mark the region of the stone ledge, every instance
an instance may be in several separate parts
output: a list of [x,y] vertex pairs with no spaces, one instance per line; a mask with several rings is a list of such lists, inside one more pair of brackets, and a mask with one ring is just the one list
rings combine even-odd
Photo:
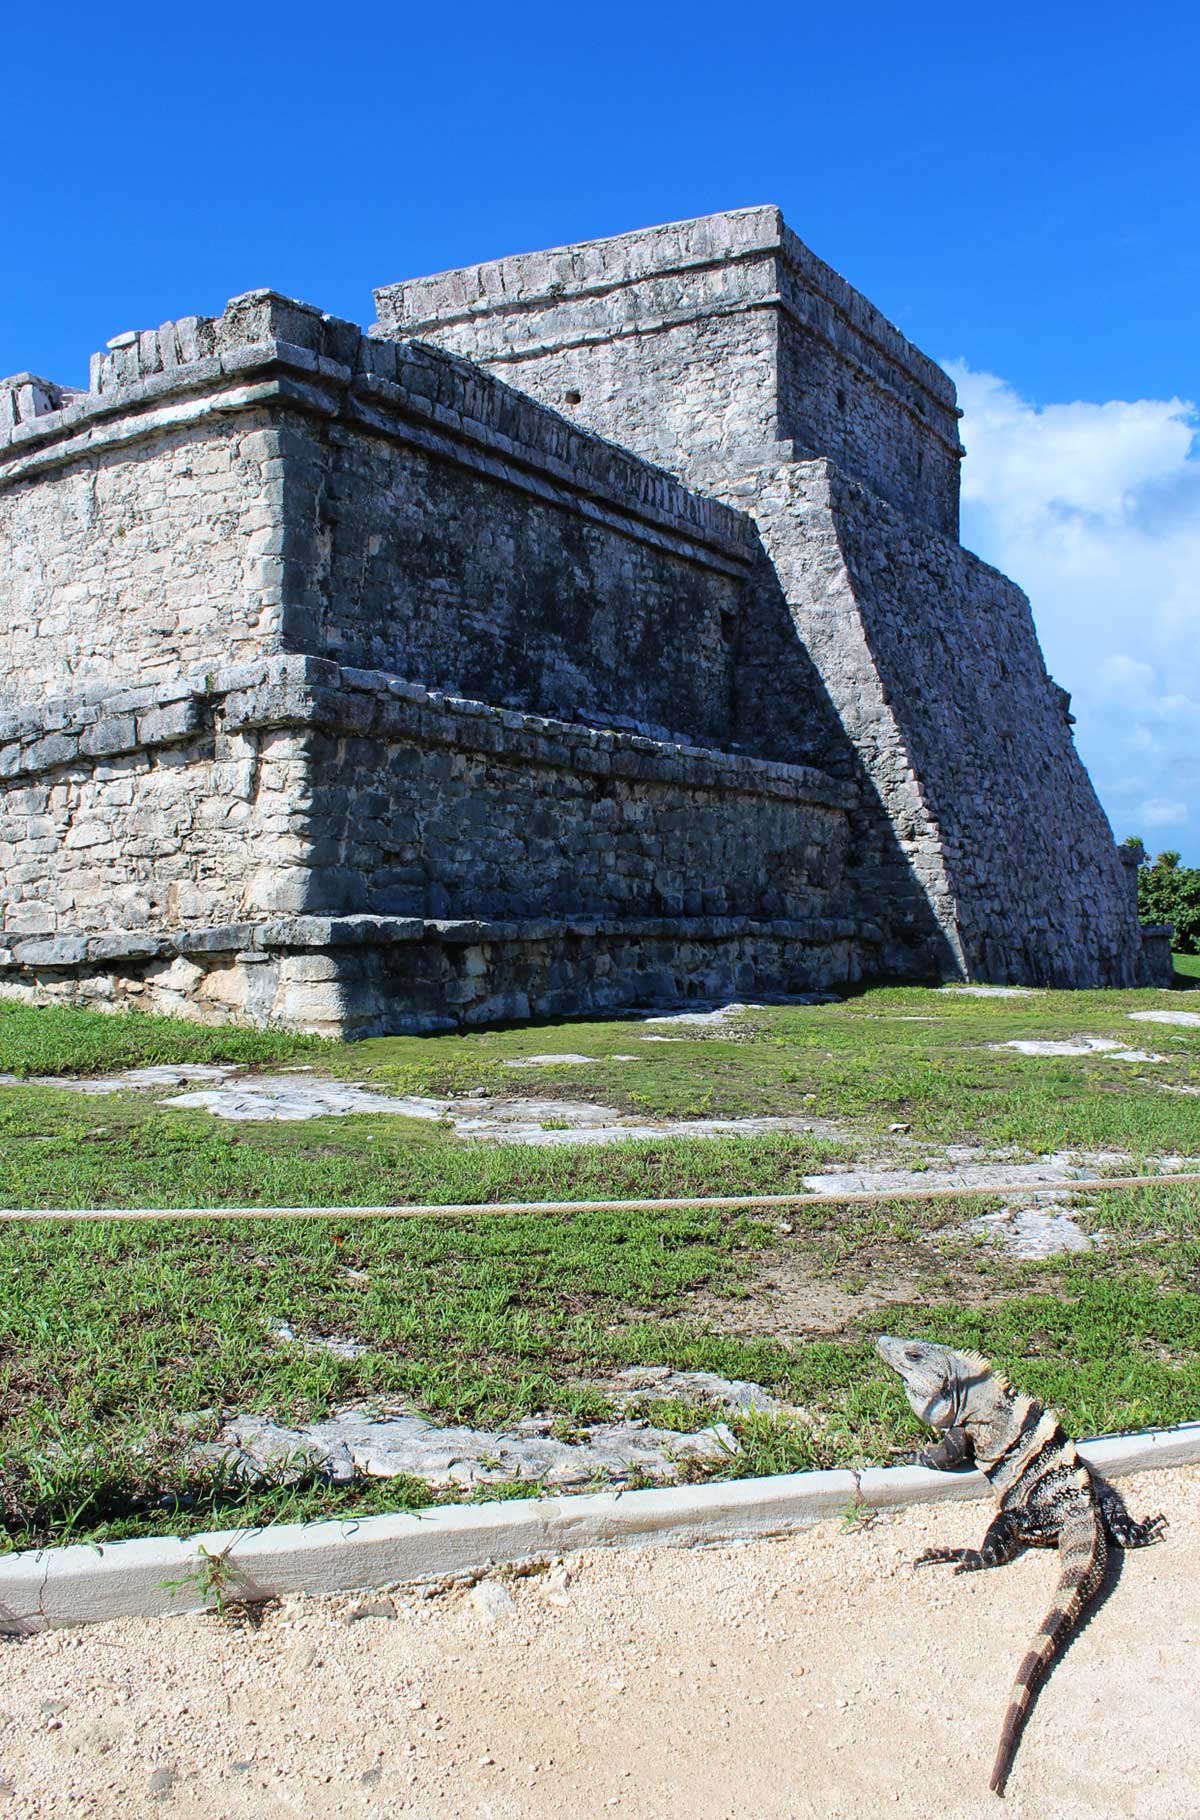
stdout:
[[[781,258],[841,318],[889,364],[898,367],[944,410],[955,408],[953,385],[945,373],[849,282],[808,248],[787,226],[778,207],[770,204],[723,212],[610,237],[502,258],[379,287],[374,294],[381,327],[391,333],[419,334],[423,328],[473,321],[492,314],[508,316],[600,298],[653,280],[725,270],[763,259]],[[732,307],[759,306],[762,298],[748,293]]]
[[[160,406],[189,401],[193,414],[207,392],[213,409],[234,409],[275,399],[407,434],[441,431],[452,440],[438,451],[461,459],[466,444],[494,458],[498,478],[513,479],[512,466],[541,475],[560,492],[596,500],[610,512],[699,545],[745,566],[755,559],[756,535],[748,516],[722,501],[697,493],[665,470],[571,421],[456,355],[419,342],[366,336],[358,327],[264,290],[231,301],[220,318],[191,318],[118,340],[122,345],[93,360],[92,390],[75,394],[44,382],[37,410],[0,426],[0,484],[31,472],[39,450],[57,462],[90,452],[115,435],[144,436],[168,425]],[[274,387],[247,383],[263,376],[277,379]]]
[[625,917],[582,915],[500,920],[397,917],[367,913],[339,916],[301,915],[167,931],[113,930],[91,935],[77,932],[10,938],[0,950],[0,971],[39,972],[101,969],[113,962],[281,952],[317,952],[423,942],[446,947],[477,947],[560,941],[665,940],[709,944],[753,937],[810,946],[851,940],[876,945],[884,939],[878,925],[846,917],[779,919],[747,917]]
[[208,672],[156,686],[118,687],[103,696],[59,698],[0,717],[0,784],[47,771],[185,742],[212,725],[219,712],[223,731],[311,726],[385,741],[443,745],[536,765],[640,781],[661,781],[681,787],[769,795],[848,811],[859,801],[856,787],[813,768],[687,744],[684,739],[602,728],[511,709],[423,687],[383,671],[361,670],[306,656],[282,656]]

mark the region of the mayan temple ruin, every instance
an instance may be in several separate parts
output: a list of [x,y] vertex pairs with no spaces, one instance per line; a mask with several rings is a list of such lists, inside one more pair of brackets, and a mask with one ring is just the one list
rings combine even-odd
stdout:
[[788,230],[776,208],[762,206],[383,286],[368,330],[264,289],[236,297],[222,313],[116,335],[93,361],[86,393],[26,373],[0,381],[0,993],[121,1004],[353,1035],[567,1013],[684,996],[785,993],[876,977],[947,978],[1070,986],[1167,982],[1166,945],[1138,931],[1135,887],[1072,742],[1068,698],[1047,674],[1025,596],[958,543],[959,419],[951,380]]

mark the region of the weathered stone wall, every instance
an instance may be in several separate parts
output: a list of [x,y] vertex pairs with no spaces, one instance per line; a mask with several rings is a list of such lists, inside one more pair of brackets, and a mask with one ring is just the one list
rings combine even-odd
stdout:
[[[1070,737],[1064,696],[1047,677],[1024,596],[957,546],[957,437],[953,387],[891,325],[789,234],[775,210],[751,210],[396,286],[378,294],[383,336],[265,291],[235,299],[220,318],[192,318],[113,338],[82,395],[26,373],[0,383],[0,992],[142,1004],[357,1033],[581,1010],[682,993],[781,991],[853,980],[867,971],[1086,984],[1149,978],[1130,886]],[[545,403],[449,350],[465,350]],[[400,338],[414,326],[446,345]]]
[[302,736],[287,730],[231,726],[222,692],[202,677],[56,703],[49,732],[45,715],[32,707],[0,719],[0,939],[109,931],[151,931],[233,921],[245,914],[264,866],[302,857],[308,844],[297,836],[297,805],[306,777]]
[[852,985],[874,970],[878,931],[846,919],[756,922],[733,918],[571,919],[495,922],[406,920],[364,916],[339,919],[299,918],[158,936],[33,939],[0,948],[0,996],[34,1002],[161,1010],[208,1023],[236,1019],[346,1037],[453,1029],[512,1019],[557,1017],[688,998],[709,999],[775,991],[786,994]]
[[483,713],[452,748],[367,737],[320,737],[309,748],[317,809],[328,832],[320,846],[323,879],[332,867],[353,891],[353,906],[399,914],[446,916],[606,915],[795,917],[841,912],[849,795],[813,773],[701,753],[636,750],[590,740],[567,726],[518,736]]
[[0,722],[0,990],[88,1002],[130,999],[210,1017],[234,1015],[319,1029],[417,1028],[632,1002],[647,991],[786,990],[858,978],[879,943],[879,930],[846,916],[841,883],[853,789],[811,770],[572,725],[425,690],[394,677],[297,657],[279,657],[174,684],[57,704],[53,734],[36,708]]
[[858,905],[865,915],[883,916],[902,899],[900,867],[916,880],[942,935],[941,965],[982,979],[1056,985],[1137,984],[1144,971],[1136,913],[1111,831],[1072,741],[1065,694],[1047,674],[1026,597],[1012,583],[958,545],[913,521],[824,462],[784,464],[741,475],[729,491],[754,496],[759,523],[800,641],[816,665],[854,756],[863,801],[852,868]]
[[279,521],[281,506],[275,437],[264,412],[249,410],[235,419],[213,414],[195,423],[162,426],[132,442],[123,435],[96,438],[71,459],[56,445],[49,460],[23,462],[23,476],[0,469],[0,561],[4,576],[5,633],[0,642],[0,704],[63,694],[86,683],[110,687],[119,679],[167,680],[185,669],[230,661],[279,646],[280,615],[264,574],[264,549]]
[[608,724],[637,722],[720,746],[732,740],[735,648],[749,573],[743,548],[726,555],[694,545],[674,547],[649,527],[582,512],[574,496],[533,497],[463,460],[449,461],[392,435],[380,412],[378,425],[355,427],[297,418],[285,435],[294,489],[287,555],[303,573],[304,648],[343,664],[388,670],[485,701]]
[[[828,481],[845,572],[886,701],[892,708],[935,835],[954,904],[956,935],[969,975],[993,981],[1067,986],[1083,984],[1136,985],[1142,977],[1142,956],[1137,917],[1110,827],[1074,745],[1067,696],[1046,671],[1028,600],[1013,583],[957,544],[927,531],[829,468]],[[913,627],[919,628],[920,651],[913,653]]]
[[740,452],[759,460],[779,441],[792,440],[801,454],[827,453],[906,510],[952,534],[957,531],[959,445],[954,387],[945,373],[787,229],[777,208],[765,207],[730,212],[588,243],[519,256],[384,287],[375,293],[381,333],[415,335],[466,356],[579,421],[695,481],[711,458],[725,462]]
[[602,430],[646,451],[755,518],[764,549],[738,643],[733,718],[741,736],[775,741],[759,746],[858,783],[847,875],[859,911],[885,924],[884,966],[1073,985],[1145,978],[1148,964],[1105,820],[1071,740],[1062,695],[1046,674],[1026,599],[957,545],[958,443],[954,390],[948,378],[794,237],[774,210],[750,210],[406,282],[376,293],[382,330],[418,332],[471,357]]
[[379,666],[494,701],[681,732],[718,745],[732,739],[733,653],[756,540],[748,521],[438,350],[382,342],[270,293],[250,293],[216,319],[192,319],[126,338],[93,364],[94,392],[12,424],[0,437],[0,559],[12,576],[11,630],[0,656],[0,700],[67,692],[77,677],[98,688],[276,650],[304,651],[361,666]]

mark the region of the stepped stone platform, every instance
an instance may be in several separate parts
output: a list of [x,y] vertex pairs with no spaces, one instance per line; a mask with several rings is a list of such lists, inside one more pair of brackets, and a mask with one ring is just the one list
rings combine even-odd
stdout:
[[266,290],[235,298],[222,313],[120,334],[93,361],[86,393],[25,373],[0,382],[0,994],[152,1006],[354,1035],[557,1014],[670,998],[803,991],[880,975],[1056,985],[1129,984],[1161,976],[1166,943],[1141,939],[1133,887],[1071,740],[1066,696],[1046,675],[1025,597],[957,544],[957,418],[951,381],[785,228],[775,209],[744,211],[383,288],[371,332]]

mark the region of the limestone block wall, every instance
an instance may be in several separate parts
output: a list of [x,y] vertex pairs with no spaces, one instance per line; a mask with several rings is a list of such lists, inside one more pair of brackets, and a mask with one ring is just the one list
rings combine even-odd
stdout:
[[0,644],[0,703],[58,696],[85,684],[112,686],[118,679],[164,680],[202,664],[228,662],[278,645],[282,615],[264,570],[264,549],[281,517],[276,438],[265,412],[248,411],[236,420],[210,415],[198,422],[143,429],[142,440],[96,440],[72,459],[61,446],[52,449],[53,461],[11,463],[7,476],[0,467],[0,562],[3,566],[6,629]]
[[760,525],[799,637],[817,666],[855,758],[864,801],[854,875],[860,907],[870,916],[899,901],[898,862],[917,881],[940,930],[943,964],[982,980],[1059,985],[1147,983],[1148,967],[1119,852],[1071,737],[1067,697],[1046,672],[1027,599],[1015,585],[952,541],[911,520],[826,462],[786,464],[743,476],[731,492],[753,489]]
[[561,725],[535,734],[513,730],[471,704],[454,745],[423,744],[414,739],[323,736],[308,749],[325,836],[317,848],[323,879],[333,870],[353,888],[353,907],[405,915],[517,917],[557,915],[802,917],[842,912],[849,793],[810,770],[727,760],[713,753],[630,749]]
[[783,440],[801,454],[827,453],[905,509],[951,535],[957,531],[959,446],[955,392],[947,376],[788,229],[774,206],[735,211],[384,286],[375,293],[381,333],[417,335],[468,357],[549,404],[692,480],[704,476],[707,462],[746,452],[756,459]]
[[227,722],[222,691],[213,691],[210,674],[57,702],[51,731],[34,707],[0,717],[0,929],[3,939],[125,931],[158,931],[237,919],[244,915],[268,853],[282,862],[305,852],[298,813],[306,777],[302,737],[286,729],[238,729]]
[[491,702],[622,725],[634,721],[720,746],[732,741],[736,651],[754,544],[752,528],[727,510],[695,522],[676,510],[682,491],[659,475],[661,500],[651,516],[631,512],[619,492],[622,475],[605,476],[605,491],[588,498],[565,481],[576,451],[604,447],[537,411],[536,420],[564,445],[551,470],[519,470],[506,447],[440,447],[436,419],[423,436],[407,410],[429,388],[465,387],[497,400],[506,391],[432,350],[367,343],[369,355],[396,375],[373,374],[369,410],[359,409],[350,422],[293,414],[284,433],[290,489],[287,545],[291,643],[344,664],[380,668]]
[[279,656],[174,683],[57,703],[53,734],[36,708],[0,723],[0,992],[84,1002],[132,1000],[204,1017],[234,1016],[363,1033],[622,1004],[644,995],[814,986],[858,978],[879,946],[879,929],[847,914],[842,880],[854,790],[813,770],[521,714],[311,657]]
[[761,208],[387,287],[374,333],[264,290],[233,300],[224,313],[117,336],[94,361],[86,395],[24,373],[0,384],[0,991],[159,1003],[176,1010],[362,1032],[577,1010],[679,992],[797,990],[883,970],[1083,985],[1150,978],[1132,895],[1045,667],[1024,596],[957,546],[957,420],[952,386],[886,320]]
[[93,389],[0,430],[0,549],[11,628],[0,649],[0,701],[176,675],[182,670],[285,649],[386,668],[503,703],[647,724],[722,744],[730,739],[733,654],[756,539],[747,520],[440,351],[364,338],[357,328],[266,292],[235,300],[220,319],[193,319],[122,338],[93,364]]

